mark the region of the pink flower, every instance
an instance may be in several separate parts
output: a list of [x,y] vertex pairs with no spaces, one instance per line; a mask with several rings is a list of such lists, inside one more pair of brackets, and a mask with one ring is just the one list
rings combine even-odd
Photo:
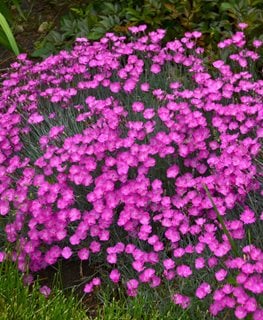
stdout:
[[216,257],[212,257],[208,259],[208,265],[211,269],[212,268],[218,264],[218,259]]
[[174,228],[170,228],[166,230],[165,233],[165,237],[169,240],[174,243],[179,241],[180,239],[180,235]]
[[132,279],[126,282],[128,283],[126,283],[127,289],[127,293],[128,295],[133,297],[137,295],[137,291],[139,284],[139,283],[136,279]]
[[180,277],[187,278],[192,274],[192,271],[189,266],[185,265],[181,265],[177,267],[176,270],[177,273]]
[[200,269],[204,268],[205,264],[205,259],[202,257],[200,257],[196,259],[195,262],[195,267],[196,269]]
[[175,278],[176,274],[177,273],[173,270],[169,270],[165,269],[163,273],[164,277],[168,280],[171,280]]
[[176,165],[174,165],[170,167],[167,171],[167,177],[170,178],[174,178],[178,175],[179,171],[179,167]]
[[137,289],[139,285],[139,283],[136,279],[132,279],[128,281],[127,282],[126,284],[128,289],[130,290]]
[[239,29],[241,29],[242,30],[247,28],[248,26],[248,24],[246,23],[239,23],[238,25]]
[[263,309],[258,309],[254,312],[253,316],[253,320],[262,320],[263,318]]
[[9,202],[6,200],[0,200],[0,215],[4,215],[3,216],[7,214],[9,211]]
[[0,252],[0,263],[4,261],[6,257],[6,253],[4,252]]
[[246,208],[240,216],[240,220],[244,222],[246,224],[251,224],[255,222],[256,220],[254,212],[248,208]]
[[149,83],[142,83],[141,86],[141,90],[145,92],[148,92],[150,87]]
[[107,256],[107,262],[111,264],[115,264],[117,261],[117,254],[110,254],[108,255]]
[[96,277],[92,279],[92,282],[94,286],[99,286],[101,283],[101,279],[97,277]]
[[135,102],[132,104],[132,108],[134,112],[142,112],[144,109],[144,104],[141,102],[137,102],[139,101]]
[[188,307],[190,304],[190,298],[186,296],[179,294],[174,294],[172,298],[173,302],[178,305],[179,305],[184,309],[188,308]]
[[140,31],[138,27],[136,26],[131,26],[133,27],[128,27],[128,29],[131,33],[135,34],[139,32]]
[[31,124],[37,124],[44,121],[44,117],[41,115],[37,113],[35,113],[31,115],[28,119],[28,123]]
[[101,247],[100,243],[96,241],[92,241],[90,244],[89,249],[90,247],[91,252],[96,253],[100,252],[101,248]]
[[83,248],[78,251],[78,255],[81,261],[82,260],[88,260],[89,256],[89,250],[85,248]]
[[161,69],[161,68],[159,64],[152,64],[151,68],[150,69],[151,72],[155,74],[160,73]]
[[146,30],[147,29],[147,25],[143,24],[144,25],[139,25],[138,27],[138,31],[142,32]]
[[67,247],[64,247],[61,252],[61,254],[65,259],[69,259],[71,257],[72,253],[72,252],[71,248]]
[[23,276],[23,281],[24,285],[28,285],[32,284],[34,279],[32,275],[33,274],[28,274]]
[[257,308],[257,302],[255,298],[253,297],[249,297],[245,303],[245,305],[244,306],[247,312],[255,312]]
[[205,298],[210,292],[211,294],[211,287],[208,283],[204,282],[197,288],[196,292],[196,296],[200,299],[201,299]]
[[149,268],[145,269],[140,275],[139,278],[142,283],[146,283],[150,281],[155,274],[155,270],[151,268]]
[[117,269],[113,269],[110,274],[109,276],[112,282],[117,283],[118,283],[120,279],[120,275],[121,276],[119,271]]
[[238,306],[235,310],[235,315],[237,318],[238,319],[243,319],[247,316],[247,312],[245,308],[242,306]]
[[161,283],[161,278],[155,275],[153,277],[152,275],[150,286],[152,288],[158,287]]
[[259,40],[254,40],[253,42],[253,46],[256,48],[258,48],[262,46],[263,42],[263,41]]
[[165,259],[163,262],[163,264],[165,268],[165,269],[170,270],[168,269],[173,269],[175,266],[175,262],[171,259]]
[[115,83],[111,83],[110,86],[110,90],[114,93],[118,93],[121,89],[120,83],[118,82],[113,82]]
[[45,285],[43,286],[39,289],[40,293],[44,295],[46,298],[50,295],[51,291],[51,289],[47,286]]
[[175,258],[179,258],[183,256],[185,254],[185,250],[182,248],[178,248],[174,250],[173,253],[173,254]]
[[142,261],[137,260],[133,262],[132,261],[132,266],[134,269],[135,270],[139,272],[143,271],[145,269],[144,264],[144,262]]
[[228,272],[226,270],[222,269],[221,269],[215,273],[215,278],[216,276],[217,281],[223,281],[225,278]]
[[84,292],[87,293],[91,293],[93,291],[94,285],[91,281],[90,283],[86,284],[84,288]]
[[154,109],[150,108],[149,108],[145,110],[143,114],[145,119],[151,119],[155,116],[155,112]]
[[202,33],[198,31],[194,31],[192,34],[194,38],[200,38],[202,35]]

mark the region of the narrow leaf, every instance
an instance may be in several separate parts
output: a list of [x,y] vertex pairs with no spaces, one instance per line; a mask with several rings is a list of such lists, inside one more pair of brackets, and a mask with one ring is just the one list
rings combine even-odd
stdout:
[[22,10],[18,0],[13,0],[14,6],[15,4],[16,9],[18,12],[21,18],[25,21],[27,20],[25,16],[23,11]]
[[224,233],[227,237],[229,242],[231,245],[233,251],[236,257],[237,255],[238,257],[238,250],[236,244],[231,236],[231,235],[226,227],[226,226],[222,217],[219,212],[213,199],[210,192],[209,191],[207,186],[205,185],[203,186],[209,199],[210,200],[214,210],[216,212],[217,218],[217,219],[221,225],[222,228]]
[[4,16],[0,13],[0,25],[2,28],[7,38],[11,48],[13,52],[17,55],[19,54],[19,50],[16,42],[12,32]]

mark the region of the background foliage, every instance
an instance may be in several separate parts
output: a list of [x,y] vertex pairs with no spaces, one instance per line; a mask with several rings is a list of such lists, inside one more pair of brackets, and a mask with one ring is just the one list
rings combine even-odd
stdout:
[[[69,13],[62,17],[59,29],[50,31],[46,37],[36,45],[36,49],[32,56],[38,57],[39,56],[44,57],[61,49],[69,47],[76,37],[81,37],[85,36],[92,40],[96,40],[102,37],[106,32],[113,31],[122,34],[126,34],[129,26],[146,23],[150,29],[165,28],[167,32],[166,40],[182,36],[186,31],[197,30],[202,32],[203,36],[200,42],[209,50],[216,49],[216,44],[222,36],[229,34],[239,22],[246,22],[249,26],[248,31],[248,36],[252,39],[260,35],[260,29],[262,28],[263,10],[263,2],[260,0],[234,0],[228,1],[206,0],[130,0],[126,1],[122,0],[109,0],[105,2],[99,0],[85,1],[77,6],[70,6],[70,1],[64,1],[60,4],[69,5]],[[49,2],[54,4],[54,0]]]

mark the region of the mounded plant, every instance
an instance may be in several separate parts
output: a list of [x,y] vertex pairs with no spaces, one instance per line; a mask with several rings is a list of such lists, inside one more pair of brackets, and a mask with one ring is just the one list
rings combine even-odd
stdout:
[[169,283],[171,299],[184,309],[199,299],[207,304],[212,315],[217,316],[221,312],[232,318],[242,319],[250,315],[256,320],[262,319],[263,267],[262,241],[258,235],[262,230],[262,155],[260,150],[263,136],[262,126],[263,114],[262,89],[263,81],[254,75],[252,66],[261,59],[257,49],[263,45],[259,39],[253,42],[254,51],[247,49],[243,23],[232,37],[221,41],[218,45],[222,58],[212,61],[204,55],[204,50],[197,45],[201,32],[189,32],[181,39],[162,44],[165,32],[162,28],[146,34],[144,25],[130,28],[131,40],[108,33],[99,41],[91,42],[85,38],[78,38],[74,47],[70,52],[63,51],[38,63],[31,62],[24,54],[18,56],[10,71],[2,77],[0,104],[0,203],[2,243],[10,242],[12,253],[7,255],[4,247],[0,258],[17,260],[20,271],[30,270],[35,272],[55,263],[60,259],[88,260],[91,265],[97,267],[97,275],[87,280],[84,291],[88,294],[107,280],[125,286],[128,295],[136,296],[141,286],[159,287]]

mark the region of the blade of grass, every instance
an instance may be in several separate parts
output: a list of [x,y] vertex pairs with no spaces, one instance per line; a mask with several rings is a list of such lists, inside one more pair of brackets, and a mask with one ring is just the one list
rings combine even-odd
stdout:
[[21,18],[25,21],[27,20],[27,19],[24,14],[22,10],[18,0],[13,0],[13,3],[16,8],[16,9],[18,12]]
[[17,55],[19,54],[19,50],[15,39],[11,30],[8,23],[3,15],[0,12],[0,25],[2,28],[7,38],[11,48],[13,52]]
[[237,255],[238,257],[238,249],[226,226],[222,217],[219,212],[213,199],[210,192],[209,191],[207,186],[205,185],[203,185],[204,189],[205,190],[208,197],[211,202],[212,205],[215,212],[216,212],[217,218],[217,219],[221,225],[222,228],[224,233],[227,237],[229,242],[231,245],[233,251],[236,257]]

